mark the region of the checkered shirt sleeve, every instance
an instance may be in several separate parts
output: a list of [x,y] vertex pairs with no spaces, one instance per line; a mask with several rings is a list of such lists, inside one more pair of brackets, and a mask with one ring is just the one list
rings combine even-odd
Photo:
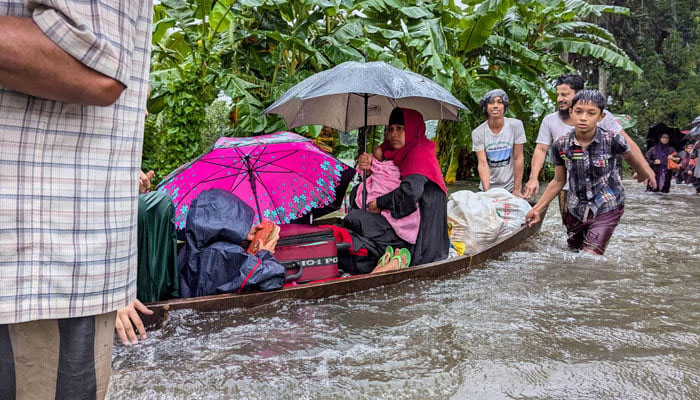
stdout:
[[0,0],[0,15],[32,18],[47,37],[69,54],[87,66],[124,84],[127,88],[113,106],[101,107],[56,102],[25,95],[0,86],[0,324],[101,314],[123,307],[136,297],[136,248],[137,194],[150,56],[152,1],[124,0]]

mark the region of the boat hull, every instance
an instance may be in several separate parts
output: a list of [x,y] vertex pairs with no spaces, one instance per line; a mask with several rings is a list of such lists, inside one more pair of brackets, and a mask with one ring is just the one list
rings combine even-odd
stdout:
[[166,301],[146,304],[153,311],[152,315],[141,315],[144,324],[149,327],[158,327],[166,320],[170,311],[186,309],[209,312],[238,308],[250,308],[286,299],[315,299],[355,293],[378,287],[396,284],[409,279],[433,278],[447,275],[460,271],[468,271],[480,267],[485,261],[493,259],[514,248],[539,231],[542,222],[530,227],[525,225],[520,230],[474,255],[466,255],[394,271],[378,274],[365,274],[315,283],[310,283],[268,292],[257,292],[242,294],[223,294],[183,299],[174,299]]

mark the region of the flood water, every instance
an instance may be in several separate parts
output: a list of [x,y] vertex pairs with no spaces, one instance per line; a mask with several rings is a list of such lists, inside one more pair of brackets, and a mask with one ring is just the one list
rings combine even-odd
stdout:
[[625,180],[627,197],[624,214],[603,258],[568,252],[556,202],[552,204],[539,234],[481,269],[433,280],[411,281],[356,294],[311,301],[286,301],[250,310],[233,310],[223,313],[174,312],[162,330],[150,332],[147,340],[133,347],[115,346],[109,399],[632,399],[700,399],[700,197],[688,186],[673,186],[670,195],[644,193],[641,186]]

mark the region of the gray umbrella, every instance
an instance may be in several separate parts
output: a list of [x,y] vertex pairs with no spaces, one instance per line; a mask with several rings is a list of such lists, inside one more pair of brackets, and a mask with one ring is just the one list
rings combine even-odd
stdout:
[[696,140],[700,140],[700,116],[698,116],[692,121],[691,126],[690,132],[687,134],[686,139],[695,141]]
[[289,90],[264,111],[281,115],[289,128],[307,125],[323,125],[345,132],[361,127],[387,124],[391,112],[396,106],[418,110],[426,120],[442,119],[459,120],[458,111],[466,108],[463,104],[442,87],[431,80],[415,73],[398,69],[383,62],[345,62],[331,69],[312,75]]

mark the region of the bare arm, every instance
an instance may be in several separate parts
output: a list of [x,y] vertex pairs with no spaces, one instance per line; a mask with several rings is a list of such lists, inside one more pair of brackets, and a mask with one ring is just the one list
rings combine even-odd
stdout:
[[125,88],[121,83],[86,66],[71,56],[49,39],[37,26],[31,18],[24,18],[0,16],[0,52],[0,85],[22,93],[51,100],[88,105],[107,106],[115,102]]
[[555,175],[553,180],[548,185],[542,196],[532,209],[526,214],[526,221],[529,225],[533,225],[541,220],[541,216],[551,201],[555,198],[565,185],[566,179],[566,168],[562,165],[560,166],[555,166]]
[[647,170],[648,164],[644,158],[635,155],[631,150],[621,155],[621,156],[632,168],[637,174],[636,178],[638,182],[642,182],[648,179],[653,178],[654,173],[652,172],[648,174]]
[[533,195],[536,195],[539,190],[539,185],[538,176],[546,158],[546,154],[549,146],[541,143],[537,143],[532,157],[530,177],[526,185],[523,197],[529,198]]
[[488,163],[486,156],[485,150],[476,151],[478,163],[478,171],[483,190],[487,192],[490,188],[490,173]]
[[513,194],[519,197],[522,196],[522,185],[524,166],[524,159],[523,144],[514,144],[513,163],[514,161],[514,183]]
[[[633,168],[638,175],[645,176],[649,179],[649,183],[652,187],[656,188],[656,176],[653,170],[649,164],[645,161],[646,159],[644,155],[639,147],[633,139],[621,128],[620,133],[624,138],[628,144],[630,149],[630,153],[637,159],[642,160],[643,164],[641,172],[633,167]],[[637,180],[640,182],[644,181],[644,179],[640,180],[638,176]],[[625,161],[630,162],[625,159]]]

